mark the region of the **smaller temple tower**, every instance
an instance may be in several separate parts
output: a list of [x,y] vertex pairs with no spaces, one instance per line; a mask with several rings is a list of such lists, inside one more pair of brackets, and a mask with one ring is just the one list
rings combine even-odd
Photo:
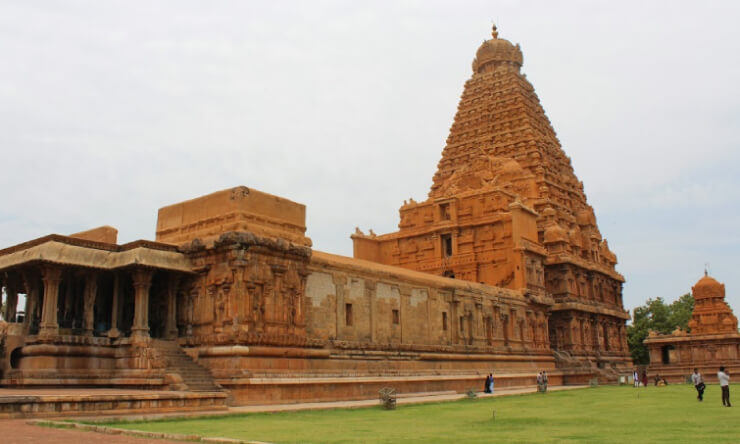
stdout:
[[695,300],[694,308],[689,325],[692,335],[697,335],[734,333],[738,333],[738,322],[730,307],[725,300],[725,286],[714,279],[705,271],[705,276],[698,281],[692,288],[692,293]]
[[695,366],[700,369],[706,378],[713,379],[719,366],[724,366],[732,369],[740,367],[740,336],[737,319],[725,299],[725,285],[712,278],[705,270],[705,275],[691,288],[695,302],[689,326],[690,333],[678,328],[669,335],[661,335],[652,331],[644,342],[649,351],[650,359],[649,373],[654,375],[658,374],[676,382],[683,382]]

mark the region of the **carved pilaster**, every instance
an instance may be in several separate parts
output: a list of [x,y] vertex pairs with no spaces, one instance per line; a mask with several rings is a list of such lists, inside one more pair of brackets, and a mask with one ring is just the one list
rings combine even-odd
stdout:
[[369,318],[370,340],[371,342],[375,342],[376,338],[376,330],[375,321],[377,316],[376,313],[376,294],[377,282],[375,281],[365,279],[365,294],[368,301],[369,307]]

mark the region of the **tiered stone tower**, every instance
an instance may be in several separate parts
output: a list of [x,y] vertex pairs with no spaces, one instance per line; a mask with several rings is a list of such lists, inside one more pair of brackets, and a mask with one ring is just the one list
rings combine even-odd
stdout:
[[674,382],[683,382],[693,368],[699,368],[707,380],[714,381],[718,366],[725,366],[733,370],[740,366],[740,336],[737,319],[725,299],[725,285],[712,278],[705,270],[705,275],[691,288],[695,302],[689,326],[690,332],[678,328],[670,334],[662,334],[652,331],[644,342],[649,351],[650,363],[648,370],[651,374],[658,374]]
[[692,291],[695,303],[691,318],[689,325],[692,335],[699,335],[732,333],[736,334],[738,331],[738,322],[731,309],[725,300],[725,286],[711,277],[705,271],[705,276],[698,281],[692,288]]
[[555,349],[602,364],[628,364],[628,355],[624,322],[629,318],[622,305],[623,277],[615,271],[616,257],[599,231],[593,209],[587,202],[582,183],[575,175],[570,160],[563,150],[531,84],[520,71],[524,59],[519,46],[499,37],[494,25],[491,39],[481,45],[472,64],[473,76],[466,83],[427,201],[406,201],[400,210],[399,232],[381,236],[367,235],[357,231],[353,236],[356,257],[446,276],[553,296],[556,303],[550,309],[550,342]]

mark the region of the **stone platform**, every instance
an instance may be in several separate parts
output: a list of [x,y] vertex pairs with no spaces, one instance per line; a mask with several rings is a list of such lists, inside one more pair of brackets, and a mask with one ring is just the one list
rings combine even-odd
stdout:
[[14,389],[0,388],[0,418],[65,416],[151,413],[200,411],[211,410],[226,410],[227,395],[221,392],[189,392],[103,389]]
[[[476,373],[448,371],[444,374],[418,374],[376,375],[312,376],[296,374],[254,376],[241,378],[216,378],[217,382],[229,391],[234,406],[305,403],[374,399],[381,388],[392,387],[400,393],[430,393],[449,392],[461,394],[471,390],[477,390],[482,388],[487,373]],[[495,372],[495,380],[497,388],[516,389],[528,389],[536,387],[537,372],[533,370],[527,372],[511,373]],[[578,385],[587,384],[594,375],[591,369],[562,371],[548,369],[549,382],[553,385]]]

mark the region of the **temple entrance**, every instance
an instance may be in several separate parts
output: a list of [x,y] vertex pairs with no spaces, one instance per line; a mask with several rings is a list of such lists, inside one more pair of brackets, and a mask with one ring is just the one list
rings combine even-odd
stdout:
[[675,349],[673,345],[666,345],[661,348],[662,363],[665,364],[670,364],[671,362],[671,351]]

